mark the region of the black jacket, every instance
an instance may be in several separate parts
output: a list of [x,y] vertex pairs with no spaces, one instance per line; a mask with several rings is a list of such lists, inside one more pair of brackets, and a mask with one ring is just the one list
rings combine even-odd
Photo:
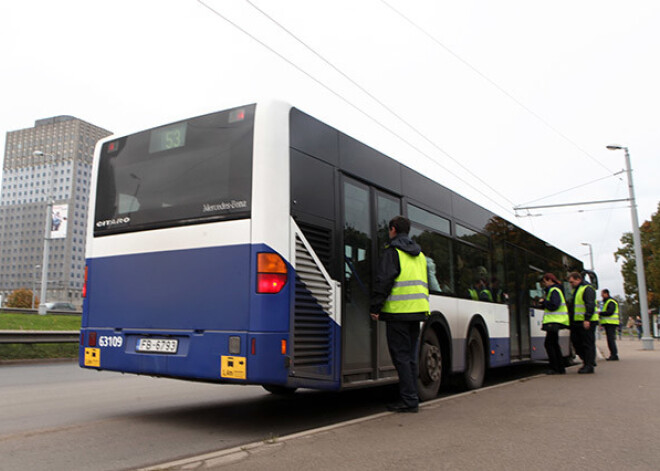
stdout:
[[395,279],[399,276],[401,269],[397,249],[414,256],[418,255],[422,252],[420,246],[409,238],[407,234],[397,234],[389,243],[386,247],[380,259],[377,273],[374,282],[370,312],[380,314],[380,320],[387,321],[422,321],[426,318],[426,313],[401,313],[393,314],[380,312],[393,287]]

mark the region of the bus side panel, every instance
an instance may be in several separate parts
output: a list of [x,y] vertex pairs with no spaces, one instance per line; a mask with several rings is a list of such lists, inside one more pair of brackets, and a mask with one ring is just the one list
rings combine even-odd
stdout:
[[88,296],[85,308],[85,326],[96,327],[163,329],[246,330],[248,322],[251,260],[249,245],[234,246],[149,253],[88,259]]

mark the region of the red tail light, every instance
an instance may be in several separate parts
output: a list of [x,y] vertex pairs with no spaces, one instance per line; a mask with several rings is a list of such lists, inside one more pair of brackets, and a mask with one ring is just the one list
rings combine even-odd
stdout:
[[97,341],[97,333],[95,332],[91,332],[89,333],[88,342],[90,347],[96,347]]
[[82,297],[86,299],[87,291],[88,271],[88,267],[86,264],[84,271],[84,282],[82,292]]
[[258,253],[257,258],[257,293],[264,294],[271,294],[278,293],[285,287],[287,280],[287,268],[285,262],[278,254],[272,253]]

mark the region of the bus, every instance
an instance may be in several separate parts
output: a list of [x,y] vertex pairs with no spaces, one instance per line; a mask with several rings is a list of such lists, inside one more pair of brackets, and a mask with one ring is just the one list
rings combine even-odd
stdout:
[[[384,324],[369,319],[369,297],[379,255],[388,239],[387,221],[400,213],[412,221],[411,238],[419,243],[428,261],[431,312],[421,328],[419,386],[422,400],[434,398],[449,375],[459,375],[468,389],[481,387],[487,369],[546,358],[541,327],[543,311],[536,306],[542,294],[540,279],[544,272],[553,272],[562,280],[571,271],[584,272],[580,261],[416,171],[284,102],[255,103],[188,119],[123,136],[110,136],[96,144],[87,234],[84,297],[79,363],[86,368],[217,383],[261,385],[273,393],[288,393],[298,388],[336,390],[381,385],[399,381],[388,351]],[[563,355],[571,356],[567,330],[559,337]]]

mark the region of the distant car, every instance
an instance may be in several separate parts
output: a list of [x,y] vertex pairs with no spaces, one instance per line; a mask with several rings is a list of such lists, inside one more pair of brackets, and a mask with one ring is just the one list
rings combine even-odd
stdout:
[[46,311],[78,311],[73,304],[68,302],[45,302]]

